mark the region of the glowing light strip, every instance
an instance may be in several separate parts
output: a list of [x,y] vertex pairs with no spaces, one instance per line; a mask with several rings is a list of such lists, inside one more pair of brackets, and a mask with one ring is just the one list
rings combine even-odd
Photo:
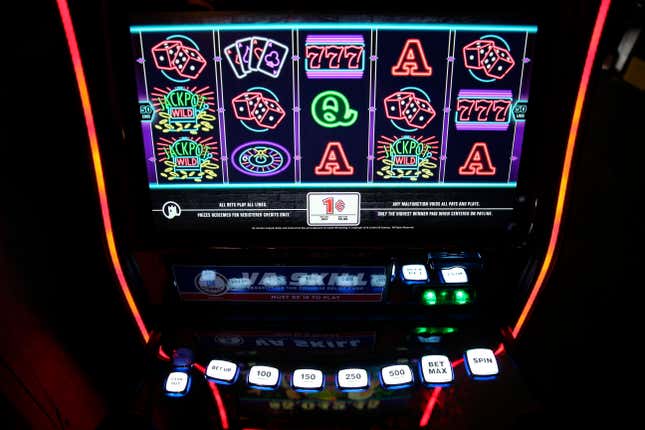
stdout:
[[159,358],[164,361],[171,361],[171,357],[164,351],[162,346],[159,346],[157,354],[158,358]]
[[527,301],[511,333],[513,338],[517,338],[520,332],[549,273],[557,244],[565,202],[571,166],[578,130],[589,81],[597,50],[611,0],[602,0],[598,11],[589,46],[579,87],[569,134],[560,184],[552,231],[545,257],[538,276]]
[[57,2],[71,57],[81,100],[90,147],[99,197],[104,230],[111,261],[121,289],[130,310],[134,318],[140,333],[145,343],[149,340],[150,336],[129,288],[119,258],[113,233],[102,165],[93,115],[86,80],[76,37],[68,5],[67,0],[57,0]]
[[425,427],[428,423],[431,417],[434,408],[438,400],[439,395],[442,389],[441,387],[434,388],[430,397],[427,403],[419,425],[421,427]]
[[[217,407],[220,419],[222,425],[222,429],[227,430],[229,429],[229,423],[228,418],[224,404],[220,393],[216,383],[212,381],[207,381]],[[206,374],[206,368],[198,363],[193,363],[193,367],[202,374]]]
[[[438,401],[438,398],[442,390],[442,387],[435,387],[432,392],[430,397],[424,409],[419,425],[419,427],[423,427],[427,426],[432,415],[432,413]],[[497,357],[504,352],[505,348],[503,343],[500,343],[494,353]],[[452,362],[453,369],[464,363],[463,357],[459,359]]]
[[429,31],[433,30],[444,31],[448,30],[469,31],[514,32],[522,32],[536,33],[538,30],[537,26],[503,25],[440,24],[432,23],[391,23],[377,22],[367,23],[363,22],[331,23],[302,22],[302,23],[229,23],[207,24],[152,25],[138,25],[130,27],[130,33],[147,32],[170,32],[193,31],[232,30],[290,30],[294,29],[311,30],[334,30],[338,29],[365,30],[377,29],[382,30],[406,30]]

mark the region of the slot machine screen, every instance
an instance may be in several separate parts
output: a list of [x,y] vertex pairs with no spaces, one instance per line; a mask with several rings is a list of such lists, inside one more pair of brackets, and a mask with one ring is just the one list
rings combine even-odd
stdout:
[[155,228],[161,232],[208,232],[216,234],[307,232],[312,230],[401,231],[414,236],[446,227],[475,226],[485,229],[507,224],[513,215],[527,114],[536,26],[384,20],[343,21],[281,20],[260,23],[251,16],[237,22],[230,18],[130,25],[146,173]]

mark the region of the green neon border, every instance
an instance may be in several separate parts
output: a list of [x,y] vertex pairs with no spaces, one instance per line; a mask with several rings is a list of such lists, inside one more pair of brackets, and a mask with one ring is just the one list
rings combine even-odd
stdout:
[[278,23],[269,22],[265,23],[227,23],[193,24],[147,25],[136,25],[130,26],[130,33],[147,32],[173,32],[227,30],[261,30],[265,31],[272,30],[327,30],[331,29],[368,30],[374,29],[381,30],[407,30],[430,31],[480,31],[503,32],[520,32],[537,33],[539,27],[532,25],[496,25],[474,24],[449,24],[427,23],[385,23],[373,22],[369,23],[363,22],[323,23],[318,22],[286,23]]
[[163,184],[149,183],[150,189],[221,189],[225,190],[242,189],[304,189],[324,189],[351,188],[439,188],[445,189],[454,188],[517,188],[517,182],[501,183],[420,183],[416,184],[398,183],[310,183],[264,183],[214,184],[210,183],[206,184]]

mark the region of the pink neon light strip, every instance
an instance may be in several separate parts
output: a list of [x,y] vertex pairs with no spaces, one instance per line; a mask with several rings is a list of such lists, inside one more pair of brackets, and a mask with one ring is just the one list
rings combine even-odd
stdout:
[[[216,383],[208,380],[208,384],[216,404],[220,418],[221,423],[224,430],[229,429],[229,423],[225,406],[222,398]],[[206,373],[206,368],[198,363],[194,363],[193,367],[201,373],[204,374]]]
[[517,338],[533,307],[536,299],[550,271],[557,245],[564,208],[572,160],[584,102],[586,97],[590,77],[599,42],[605,23],[611,0],[602,0],[598,12],[590,41],[579,87],[569,134],[560,184],[554,219],[549,243],[543,263],[529,297],[511,333],[513,338]]
[[87,130],[97,186],[105,234],[111,261],[121,289],[128,306],[134,318],[140,333],[146,344],[150,336],[129,288],[119,258],[113,233],[105,182],[95,126],[88,89],[77,41],[67,1],[63,0],[57,0],[57,3],[69,48],[79,91]]

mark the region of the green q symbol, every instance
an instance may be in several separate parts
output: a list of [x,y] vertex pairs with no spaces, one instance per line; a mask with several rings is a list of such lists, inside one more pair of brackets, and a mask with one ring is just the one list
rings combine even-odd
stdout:
[[320,126],[328,128],[333,128],[341,126],[348,127],[354,124],[358,117],[358,112],[350,108],[348,99],[340,92],[332,90],[320,92],[314,99],[311,106],[311,113],[314,120]]

